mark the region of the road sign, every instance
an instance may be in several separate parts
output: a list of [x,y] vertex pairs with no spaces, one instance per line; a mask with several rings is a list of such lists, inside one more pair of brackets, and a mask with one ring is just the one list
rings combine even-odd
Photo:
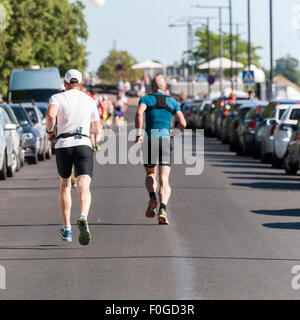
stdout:
[[213,85],[216,79],[215,76],[211,75],[209,75],[208,78],[208,83],[211,85]]
[[251,84],[255,83],[254,76],[254,71],[252,71],[246,70],[248,71],[243,71],[242,79],[243,77],[243,83],[247,84]]

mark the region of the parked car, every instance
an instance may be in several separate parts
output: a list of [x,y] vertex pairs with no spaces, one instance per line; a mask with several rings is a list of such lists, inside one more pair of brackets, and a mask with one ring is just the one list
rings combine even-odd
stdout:
[[251,101],[250,102],[250,103],[245,100],[245,104],[239,102],[235,102],[237,106],[236,105],[236,109],[234,112],[235,116],[231,122],[228,124],[230,125],[229,130],[229,141],[230,151],[237,151],[238,154],[242,154],[242,150],[240,144],[239,145],[238,131],[240,124],[244,119],[249,110],[255,107],[256,106],[255,102]]
[[200,108],[199,121],[199,128],[206,130],[206,118],[208,114],[211,107],[212,101],[210,100],[204,100]]
[[216,100],[213,100],[211,104],[209,109],[207,111],[205,117],[205,133],[206,135],[213,136],[212,129],[212,113],[214,113],[215,104]]
[[[255,107],[251,108],[245,116],[244,120],[240,124],[237,130],[238,138],[239,139],[238,143],[241,148],[241,153],[245,155],[251,155],[255,156],[256,151],[255,146],[255,135],[256,131],[255,131],[257,124],[261,121],[261,116],[267,104],[258,101],[254,101]],[[255,104],[258,103],[258,105]]]
[[39,143],[40,148],[38,152],[38,159],[43,161],[43,160],[51,158],[52,152],[51,144],[46,133],[46,121],[38,107],[34,104],[31,104],[27,103],[25,104],[24,105],[25,109],[29,116],[33,124],[35,129],[37,132],[37,139],[41,140],[40,141],[40,145]]
[[260,158],[263,163],[271,162],[272,160],[274,148],[273,147],[274,143],[273,142],[275,129],[277,124],[280,120],[284,112],[291,104],[295,104],[297,101],[283,100],[274,100],[269,103],[264,112],[262,116],[264,120],[260,124],[256,131],[256,141],[259,146],[260,154]]
[[40,149],[40,139],[36,139],[39,134],[35,129],[33,124],[27,112],[22,104],[12,104],[11,106],[14,112],[19,123],[23,130],[23,147],[25,158],[30,164],[38,164],[38,153]]
[[13,132],[17,130],[17,126],[11,122],[5,110],[0,107],[0,180],[4,180],[8,177],[12,177],[17,168],[17,157],[14,151]]
[[42,114],[44,118],[46,118],[47,110],[48,112],[49,103],[41,102],[36,102],[37,107],[38,107]]
[[288,144],[286,153],[283,159],[283,167],[285,171],[288,175],[296,175],[299,169],[300,161],[300,122],[299,120],[293,131],[292,135]]
[[272,163],[273,168],[281,168],[283,161],[284,157],[286,154],[288,146],[294,130],[297,128],[298,120],[300,120],[300,104],[296,104],[290,106],[284,113],[280,121],[276,126],[274,134],[274,149]]
[[239,108],[245,101],[237,100],[236,101],[229,103],[227,102],[225,106],[224,116],[221,121],[220,128],[220,139],[223,144],[229,143],[229,139],[231,122],[238,116],[238,112]]

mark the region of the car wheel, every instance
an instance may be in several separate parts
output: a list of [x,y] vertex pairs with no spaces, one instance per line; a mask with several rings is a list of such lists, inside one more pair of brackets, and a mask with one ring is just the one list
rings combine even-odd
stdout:
[[291,175],[296,175],[299,169],[299,162],[290,162],[290,157],[288,153],[284,158],[283,162],[283,166],[286,173],[286,174]]
[[267,157],[264,151],[264,145],[265,144],[261,143],[260,154],[260,161],[263,163],[267,163],[268,161]]
[[9,177],[13,177],[16,170],[16,156],[14,152],[13,151],[12,160],[12,165],[8,167],[7,165],[7,176]]
[[7,168],[6,159],[7,155],[6,157],[6,152],[5,152],[3,160],[2,169],[1,171],[0,169],[0,180],[6,180],[7,176]]
[[28,158],[28,163],[31,164],[37,164],[38,162],[38,156],[37,151],[34,156]]
[[275,153],[275,150],[272,156],[272,167],[278,169],[282,168],[282,160],[277,157]]

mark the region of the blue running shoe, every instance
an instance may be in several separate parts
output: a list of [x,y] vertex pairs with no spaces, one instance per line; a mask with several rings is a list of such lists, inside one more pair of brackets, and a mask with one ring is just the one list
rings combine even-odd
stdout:
[[81,215],[77,222],[77,226],[78,226],[80,232],[79,239],[79,243],[82,245],[87,245],[90,243],[91,239],[91,235],[89,230],[88,223],[86,217],[82,216]]
[[68,242],[72,242],[72,231],[70,230],[64,230],[64,228],[63,228],[59,230],[59,237],[64,241]]

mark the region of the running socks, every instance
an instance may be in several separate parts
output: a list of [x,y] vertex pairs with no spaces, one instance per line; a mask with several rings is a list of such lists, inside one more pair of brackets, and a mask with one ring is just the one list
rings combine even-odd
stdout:
[[157,200],[155,192],[151,192],[149,193],[150,199],[150,201],[155,200]]
[[160,205],[160,211],[162,209],[166,210],[167,207],[168,206],[162,203]]
[[63,226],[63,230],[66,231],[71,231],[71,225],[67,226]]

